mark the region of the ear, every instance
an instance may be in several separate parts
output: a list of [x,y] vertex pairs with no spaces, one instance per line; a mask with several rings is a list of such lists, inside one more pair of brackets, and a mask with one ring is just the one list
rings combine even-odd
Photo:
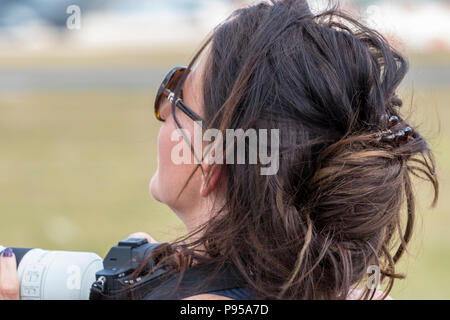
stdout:
[[[204,173],[202,176],[202,181],[200,191],[201,197],[207,197],[218,185],[222,183],[226,177],[225,171],[226,167],[221,164],[213,163],[211,166],[208,162],[203,162],[202,165]],[[211,175],[210,179],[208,184],[207,182],[207,175],[210,171],[212,175]]]

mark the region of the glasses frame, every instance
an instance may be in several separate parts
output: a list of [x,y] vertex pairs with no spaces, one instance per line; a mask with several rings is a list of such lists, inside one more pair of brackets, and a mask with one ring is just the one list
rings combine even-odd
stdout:
[[[160,108],[163,102],[164,98],[168,99],[170,103],[173,103],[175,95],[175,93],[168,88],[172,85],[177,85],[177,83],[173,83],[176,75],[180,73],[183,73],[187,70],[187,66],[177,66],[172,69],[165,77],[160,86],[156,95],[154,108],[155,116],[159,121],[163,122],[166,120],[161,117]],[[175,100],[175,106],[178,108],[190,118],[195,121],[203,121],[203,119],[189,107],[185,104],[180,97]],[[184,74],[180,74],[178,78],[174,81],[178,81]]]

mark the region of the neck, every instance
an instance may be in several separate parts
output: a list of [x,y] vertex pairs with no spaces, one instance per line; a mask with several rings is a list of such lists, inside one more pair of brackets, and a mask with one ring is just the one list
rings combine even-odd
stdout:
[[[216,213],[223,205],[223,201],[216,198],[216,202],[212,196],[208,197],[202,198],[202,200],[197,202],[199,204],[188,210],[183,210],[182,212],[177,210],[172,209],[182,221],[184,224],[189,235],[190,234],[195,231],[201,226],[209,221],[212,215]],[[188,238],[188,241],[191,243],[199,239],[204,234],[204,230],[201,230]],[[203,243],[195,247],[200,250],[204,250]]]

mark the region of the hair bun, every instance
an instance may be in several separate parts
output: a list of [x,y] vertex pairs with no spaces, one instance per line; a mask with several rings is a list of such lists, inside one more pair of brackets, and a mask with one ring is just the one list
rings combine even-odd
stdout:
[[[387,276],[391,279],[404,277],[395,273],[395,263],[401,257],[411,236],[415,217],[414,196],[410,174],[417,175],[421,174],[430,180],[435,190],[435,196],[432,206],[436,204],[438,192],[438,183],[434,171],[434,165],[430,165],[424,156],[425,150],[421,154],[423,158],[399,158],[396,150],[376,147],[370,134],[360,134],[344,138],[325,149],[317,159],[318,166],[310,185],[311,199],[307,208],[314,232],[312,242],[318,246],[322,244],[321,252],[325,252],[323,265],[329,266],[327,270],[344,270],[346,265],[353,268],[351,273],[345,275],[350,284],[361,279],[366,275],[368,265],[375,264],[381,268],[382,280]],[[401,239],[395,253],[391,252],[391,242],[397,235]],[[331,283],[337,280],[331,274],[324,282]],[[407,213],[403,220],[403,205],[405,205]],[[406,226],[400,226],[400,221],[406,221]],[[432,154],[428,153],[432,164],[433,162]]]

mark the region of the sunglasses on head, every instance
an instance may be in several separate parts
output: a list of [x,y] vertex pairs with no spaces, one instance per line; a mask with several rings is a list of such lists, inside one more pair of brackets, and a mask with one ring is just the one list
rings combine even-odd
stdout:
[[[156,96],[155,103],[155,115],[158,120],[164,122],[166,119],[162,117],[162,114],[167,114],[167,112],[162,112],[161,107],[166,108],[171,106],[171,104],[164,104],[166,99],[171,103],[173,102],[175,95],[174,91],[179,81],[182,77],[187,68],[186,66],[179,66],[172,69],[166,76],[161,84]],[[194,121],[202,121],[201,117],[199,116],[190,108],[182,101],[182,98],[177,98],[174,105],[178,108]]]

